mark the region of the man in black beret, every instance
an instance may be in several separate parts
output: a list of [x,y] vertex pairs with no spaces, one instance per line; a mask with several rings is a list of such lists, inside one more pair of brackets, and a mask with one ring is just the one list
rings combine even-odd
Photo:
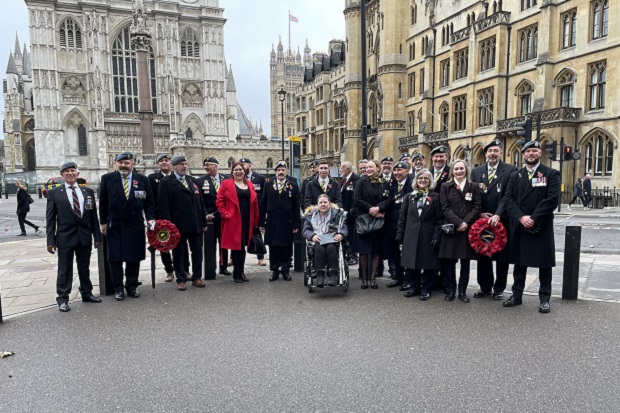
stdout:
[[60,174],[64,180],[64,184],[49,191],[47,197],[46,218],[47,250],[52,254],[58,251],[57,292],[57,303],[61,312],[69,312],[70,308],[68,303],[73,283],[73,263],[75,255],[80,283],[79,289],[83,302],[101,303],[101,299],[92,294],[93,286],[90,279],[90,261],[93,243],[96,249],[101,245],[102,237],[96,211],[95,194],[91,188],[81,187],[77,184],[79,172],[76,162],[67,162],[60,167]]
[[522,296],[525,286],[527,267],[539,268],[539,313],[550,313],[549,301],[551,296],[552,269],[556,264],[555,255],[554,230],[554,212],[558,205],[561,194],[561,179],[559,171],[541,164],[540,159],[542,152],[540,141],[529,141],[523,146],[522,151],[525,167],[512,173],[509,179],[504,202],[510,224],[510,259],[514,264],[512,296],[503,303],[504,307],[512,307],[522,304]]
[[[491,225],[496,225],[500,221],[508,230],[508,215],[501,200],[505,197],[510,174],[517,170],[515,166],[502,162],[503,153],[500,139],[494,139],[483,148],[487,162],[473,169],[472,174],[472,181],[479,185],[482,193],[482,208],[480,218],[490,219]],[[477,255],[477,279],[480,289],[474,294],[474,298],[481,298],[492,295],[493,300],[501,300],[506,287],[509,264],[509,245],[503,250],[490,258],[482,255]],[[494,280],[493,261],[496,261],[496,277]]]
[[426,167],[426,162],[425,157],[421,152],[418,152],[414,153],[411,159],[412,159],[412,164],[411,173],[414,175],[418,172]]
[[[252,164],[250,158],[242,158],[238,161],[242,163],[247,172],[246,179],[252,183],[258,198],[260,208],[261,203],[260,201],[266,184],[266,180],[264,176],[252,170]],[[261,254],[257,256],[259,266],[266,266],[265,256]]]
[[[148,178],[134,171],[134,158],[132,152],[123,152],[116,157],[115,165],[117,170],[102,176],[99,188],[99,213],[101,225],[101,232],[106,235],[107,247],[107,256],[115,293],[116,300],[121,301],[125,299],[125,289],[130,297],[136,298],[140,296],[137,290],[140,262],[145,259],[146,235],[144,221],[144,215],[150,228],[155,226],[155,208],[152,190]],[[123,274],[123,263],[127,264]],[[123,286],[123,275],[127,281]]]
[[188,254],[188,244],[191,252],[191,282],[194,287],[204,288],[205,284],[202,280],[203,232],[207,232],[207,211],[205,207],[197,184],[193,178],[187,174],[189,168],[186,157],[182,155],[176,155],[170,162],[173,169],[172,173],[161,180],[158,198],[158,218],[167,220],[175,224],[180,234],[179,244],[172,252],[175,265],[175,272],[178,291],[186,291],[187,275],[186,269],[190,265],[185,261]]
[[435,182],[435,187],[434,192],[439,193],[441,185],[445,182],[449,180],[450,167],[447,165],[448,157],[448,150],[446,146],[442,145],[432,149],[430,154],[431,156],[432,168],[431,166],[430,170],[433,175],[433,178]]
[[381,175],[384,181],[389,185],[390,185],[392,178],[393,157],[389,156],[385,156],[381,161]]

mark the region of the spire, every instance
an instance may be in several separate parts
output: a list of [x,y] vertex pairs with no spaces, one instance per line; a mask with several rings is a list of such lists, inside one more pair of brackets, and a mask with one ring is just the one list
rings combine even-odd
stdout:
[[308,44],[308,40],[306,38],[306,44],[304,49],[304,53],[310,54],[311,53],[311,49],[310,49]]
[[32,75],[32,70],[31,57],[26,47],[26,44],[24,44],[23,55],[23,64],[24,68],[23,70],[25,75],[30,76]]
[[274,44],[272,42],[272,49],[270,57],[273,59],[277,58],[276,57],[276,53],[274,48]]
[[18,74],[17,68],[14,60],[13,53],[10,53],[6,73],[9,74]]
[[282,52],[283,51],[283,47],[281,39],[281,36],[279,36],[279,42],[277,48],[278,52]]
[[236,87],[234,78],[232,70],[232,66],[230,66],[228,74],[228,78],[226,92],[236,92]]
[[21,53],[20,43],[19,40],[17,32],[16,31],[15,46],[15,50],[14,52],[15,58],[18,58],[22,56]]

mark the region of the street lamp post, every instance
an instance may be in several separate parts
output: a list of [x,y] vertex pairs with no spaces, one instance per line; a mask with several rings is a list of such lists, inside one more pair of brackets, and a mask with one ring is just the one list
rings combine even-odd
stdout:
[[284,161],[285,159],[284,137],[284,102],[286,98],[287,93],[282,87],[278,92],[278,97],[281,104],[281,117],[282,115],[281,124],[281,131],[282,155],[281,160]]

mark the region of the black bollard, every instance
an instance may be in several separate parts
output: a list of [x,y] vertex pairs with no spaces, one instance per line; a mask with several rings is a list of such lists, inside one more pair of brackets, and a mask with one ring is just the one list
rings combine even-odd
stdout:
[[37,190],[39,199],[42,199],[43,197],[43,192],[41,187],[39,186]]
[[2,307],[1,293],[0,295],[0,324],[4,323],[3,322]]
[[106,236],[102,235],[102,242],[99,248],[97,248],[98,259],[99,279],[99,285],[100,295],[105,296],[112,295],[115,293],[110,273],[109,268],[107,257],[107,243]]
[[578,299],[579,279],[580,254],[581,242],[581,226],[572,225],[566,227],[563,275],[562,299],[574,300]]
[[205,280],[216,280],[216,253],[215,246],[216,242],[215,235],[215,225],[211,222],[207,223],[208,230],[204,233],[203,242],[203,247],[204,253],[203,257],[204,277]]

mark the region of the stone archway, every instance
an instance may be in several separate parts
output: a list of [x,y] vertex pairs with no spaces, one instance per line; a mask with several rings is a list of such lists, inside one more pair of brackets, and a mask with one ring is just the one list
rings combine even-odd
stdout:
[[24,147],[24,157],[25,161],[24,168],[25,171],[36,171],[36,158],[35,139],[33,138],[28,141]]

